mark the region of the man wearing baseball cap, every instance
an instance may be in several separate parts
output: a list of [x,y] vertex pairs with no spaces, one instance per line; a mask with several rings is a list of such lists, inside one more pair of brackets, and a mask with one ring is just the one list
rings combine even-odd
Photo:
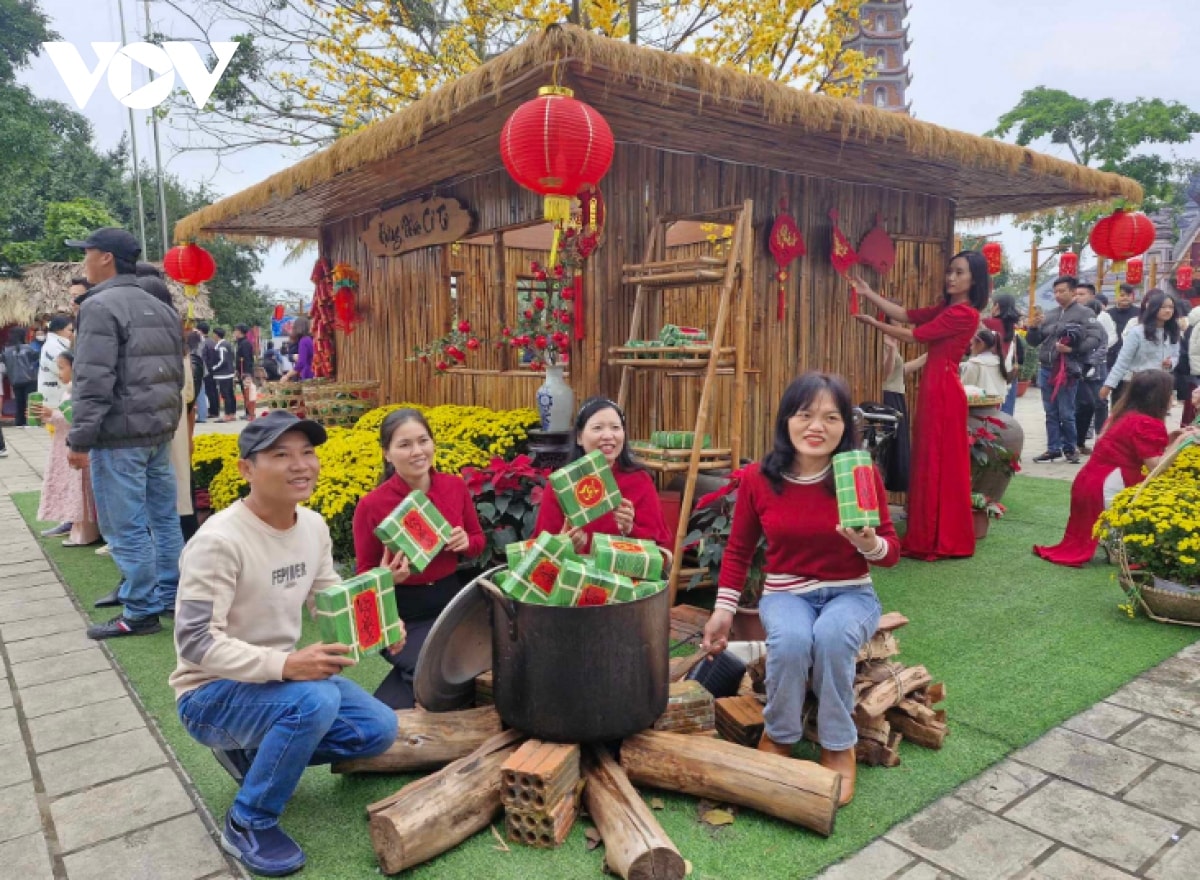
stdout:
[[178,580],[178,560],[184,544],[176,507],[176,486],[170,460],[170,445],[181,415],[184,378],[183,348],[178,313],[149,294],[136,282],[135,265],[141,249],[137,239],[125,230],[105,227],[67,245],[84,249],[83,270],[90,287],[79,308],[75,349],[74,415],[68,438],[70,464],[78,470],[89,464],[99,523],[124,582],[121,592],[123,612],[109,621],[89,627],[87,635],[95,640],[160,632],[159,615],[173,610]]
[[276,409],[254,420],[239,434],[239,471],[250,487],[249,495],[209,519],[187,545],[182,558],[175,628],[178,664],[169,681],[176,691],[178,716],[191,736],[211,749],[241,787],[223,823],[222,847],[259,875],[282,876],[300,869],[306,859],[300,846],[279,827],[280,817],[307,766],[380,754],[392,744],[397,734],[397,714],[339,673],[352,664],[347,645],[315,643],[297,650],[304,607],[313,603],[316,592],[338,582],[329,530],[320,514],[300,505],[312,496],[320,470],[315,448],[326,440],[325,430],[316,423]]

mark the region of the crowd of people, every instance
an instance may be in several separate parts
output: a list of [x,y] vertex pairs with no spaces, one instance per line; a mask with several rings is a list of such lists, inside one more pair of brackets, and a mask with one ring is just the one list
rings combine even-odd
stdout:
[[[486,540],[465,480],[434,468],[438,440],[418,410],[398,409],[383,419],[379,440],[384,469],[380,484],[359,501],[352,517],[357,572],[389,568],[406,638],[381,649],[380,681],[373,695],[339,674],[352,663],[349,646],[318,643],[297,649],[303,614],[317,591],[339,582],[327,522],[303,505],[316,490],[324,428],[283,411],[255,412],[256,377],[310,378],[313,348],[306,320],[296,320],[288,350],[256,359],[247,326],[186,328],[154,267],[139,262],[139,243],[123,230],[103,229],[71,245],[84,249],[83,276],[73,281],[76,315],[51,318],[37,350],[15,334],[4,352],[3,367],[20,402],[37,388],[44,398],[31,412],[54,430],[39,517],[60,523],[45,534],[66,535],[69,547],[106,539],[123,580],[101,603],[122,606],[118,616],[87,631],[93,639],[153,634],[172,616],[178,665],[170,677],[182,726],[212,752],[240,786],[222,829],[222,846],[256,872],[279,877],[304,865],[303,849],[279,825],[306,766],[380,754],[397,737],[397,709],[413,708],[416,661],[435,620],[466,584],[463,567],[482,553]],[[1107,312],[1091,286],[1063,277],[1054,284],[1058,308],[1028,317],[1025,338],[1012,297],[990,298],[986,261],[974,251],[952,257],[941,296],[930,306],[906,309],[877,294],[860,276],[852,284],[881,317],[857,316],[884,336],[887,403],[906,414],[904,377],[920,372],[913,445],[875,477],[877,495],[908,489],[907,531],[900,538],[884,504],[877,528],[842,528],[832,476],[833,455],[860,447],[849,386],[841,376],[809,371],[792,381],[777,404],[769,453],[742,471],[714,609],[703,632],[704,652],[725,651],[740,593],[761,539],[767,543],[760,613],[767,639],[767,700],[761,750],[789,756],[803,735],[806,694],[816,693],[820,762],[842,774],[841,803],[853,798],[856,770],[853,678],[857,652],[873,635],[881,614],[870,571],[908,557],[928,561],[973,555],[966,388],[1012,403],[1018,366],[1036,344],[1049,447],[1035,462],[1092,453],[1073,486],[1071,523],[1060,546],[1035,550],[1054,563],[1084,564],[1096,550],[1090,527],[1117,490],[1137,481],[1168,445],[1165,420],[1174,393],[1200,399],[1175,371],[1194,340],[1181,302],[1159,290],[1148,293],[1136,315],[1128,289]],[[670,551],[673,542],[651,477],[631,453],[625,412],[601,395],[583,403],[572,426],[573,458],[600,451],[624,498],[619,508],[582,528],[570,528],[553,493],[543,494],[533,532],[565,533],[582,554],[597,534],[639,537]],[[190,445],[195,421],[234,419],[239,386],[249,421],[238,436],[239,470],[250,492],[199,526],[192,508]],[[421,491],[453,528],[442,551],[419,573],[377,539],[374,528],[412,492]],[[922,346],[922,356],[905,362],[900,342]]]

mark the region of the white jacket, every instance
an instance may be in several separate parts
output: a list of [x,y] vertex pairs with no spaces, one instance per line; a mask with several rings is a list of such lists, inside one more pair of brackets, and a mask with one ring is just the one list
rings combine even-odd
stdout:
[[43,395],[44,404],[50,408],[57,408],[63,400],[63,391],[57,359],[61,353],[71,349],[70,341],[56,333],[50,332],[47,336],[39,357],[38,392]]
[[972,385],[980,388],[986,396],[997,397],[1004,397],[1008,391],[1008,384],[1004,379],[1000,369],[1000,361],[998,356],[991,352],[984,352],[971,358],[960,366],[960,376],[963,386]]

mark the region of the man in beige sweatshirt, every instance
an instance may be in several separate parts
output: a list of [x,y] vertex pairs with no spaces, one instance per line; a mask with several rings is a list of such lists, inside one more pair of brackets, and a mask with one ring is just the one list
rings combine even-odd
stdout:
[[272,411],[246,427],[239,437],[239,471],[250,486],[249,496],[209,519],[188,544],[181,559],[175,623],[176,668],[170,677],[181,722],[192,737],[213,750],[242,786],[225,819],[221,846],[258,874],[280,877],[300,869],[306,860],[302,849],[278,826],[281,815],[307,766],[381,754],[397,735],[397,714],[338,672],[353,664],[346,645],[316,643],[296,650],[304,611],[316,592],[338,582],[327,525],[319,514],[299,505],[311,496],[320,470],[315,448],[327,439],[323,427],[282,411]]

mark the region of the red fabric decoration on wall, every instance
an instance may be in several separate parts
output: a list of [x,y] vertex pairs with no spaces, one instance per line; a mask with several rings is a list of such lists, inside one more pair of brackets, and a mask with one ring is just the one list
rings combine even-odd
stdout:
[[806,253],[806,248],[803,237],[792,216],[788,212],[788,205],[786,197],[780,200],[779,209],[769,235],[769,249],[777,264],[776,280],[778,284],[777,293],[777,319],[783,321],[785,314],[785,305],[786,285],[789,275],[787,268],[789,264]]
[[501,157],[508,172],[519,184],[544,196],[544,218],[553,222],[564,222],[570,219],[571,201],[585,184],[597,184],[609,169],[614,151],[613,135],[605,119],[589,105],[574,98],[572,90],[555,86],[539,88],[538,97],[519,106],[505,123],[500,136]]
[[875,226],[870,230],[859,244],[858,253],[860,262],[874,269],[882,275],[888,274],[894,266],[896,257],[895,244],[888,234],[884,225],[880,213],[875,214]]
[[[844,277],[850,268],[859,262],[859,257],[838,225],[839,221],[838,211],[835,207],[829,211],[829,216],[833,222],[832,235],[831,261],[835,270]],[[857,291],[851,287],[850,314],[855,315],[860,312]]]
[[1063,276],[1076,276],[1078,271],[1079,259],[1078,255],[1072,251],[1068,251],[1060,256],[1058,275]]
[[1187,264],[1183,264],[1178,267],[1176,271],[1175,285],[1178,290],[1182,292],[1190,292],[1193,285],[1194,275],[1193,267]]
[[1134,258],[1127,261],[1126,269],[1125,282],[1131,285],[1136,285],[1142,282],[1144,274],[1144,264],[1142,259],[1138,258]]
[[[1119,263],[1146,252],[1153,243],[1156,235],[1153,223],[1144,213],[1117,210],[1113,214],[1098,221],[1089,236],[1089,243],[1097,255]],[[1120,271],[1120,267],[1114,267],[1114,271]]]

